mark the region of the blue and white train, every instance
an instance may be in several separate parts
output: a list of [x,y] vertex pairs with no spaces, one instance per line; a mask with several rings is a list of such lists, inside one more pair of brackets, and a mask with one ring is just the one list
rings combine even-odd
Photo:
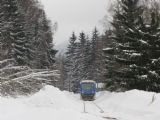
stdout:
[[80,90],[81,98],[84,100],[94,100],[96,93],[96,82],[92,80],[82,80],[80,83]]

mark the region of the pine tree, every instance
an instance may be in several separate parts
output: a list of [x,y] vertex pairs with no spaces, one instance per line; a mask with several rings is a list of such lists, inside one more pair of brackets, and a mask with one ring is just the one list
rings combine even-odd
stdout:
[[[112,90],[119,89],[123,89],[127,90],[132,89],[137,89],[150,91],[154,91],[158,92],[160,89],[160,85],[159,81],[160,79],[159,70],[157,66],[159,65],[159,56],[160,58],[159,49],[160,51],[159,42],[159,30],[160,22],[159,24],[160,15],[157,8],[155,9],[143,9],[144,7],[139,4],[139,0],[123,0],[119,2],[118,7],[115,11],[115,14],[113,18],[114,18],[112,23],[113,27],[113,31],[112,38],[116,43],[114,49],[114,58],[117,62],[112,67],[117,68],[113,73],[114,76],[109,76],[111,77],[111,81],[107,81],[107,83],[108,87],[112,87]],[[106,53],[110,52],[110,50],[106,49],[105,51]],[[105,64],[108,65],[108,63]],[[114,70],[113,68],[111,69]]]
[[26,37],[23,24],[25,24],[24,17],[24,16],[19,10],[17,5],[17,1],[15,0],[2,0],[1,3],[1,15],[2,19],[1,24],[4,26],[1,26],[3,30],[2,29],[1,34],[3,42],[4,47],[6,47],[7,48],[6,53],[7,53],[6,57],[8,58],[12,58],[16,59],[16,60],[19,65],[23,65],[28,63],[26,62],[28,58],[27,59],[26,52],[27,52],[26,50],[28,46],[27,47],[28,40],[27,42]]
[[79,63],[79,68],[78,68],[80,72],[80,80],[85,79],[86,79],[86,69],[84,68],[86,68],[85,64],[86,60],[85,62],[86,58],[86,54],[85,56],[86,49],[85,51],[86,46],[86,42],[87,42],[85,33],[83,32],[81,32],[79,36],[79,41],[80,41],[78,45],[80,45],[77,47],[79,47],[78,51],[79,50],[78,52],[79,56],[79,61],[78,59]]
[[105,66],[104,73],[106,86],[105,87],[106,89],[112,91],[117,89],[118,88],[120,87],[115,83],[114,79],[115,79],[114,71],[115,72],[118,68],[118,66],[115,60],[115,56],[113,55],[117,54],[114,52],[116,51],[115,48],[115,41],[111,38],[112,34],[112,31],[110,30],[106,30],[105,34],[101,36],[103,37],[102,38],[104,45],[103,53],[104,57]]
[[93,79],[92,76],[93,76],[92,69],[92,50],[91,52],[92,49],[91,42],[88,37],[86,38],[87,42],[86,40],[85,51],[85,56],[84,54],[85,58],[85,72],[86,76],[85,79],[92,80]]
[[102,55],[103,43],[102,39],[101,39],[98,31],[97,28],[95,28],[92,34],[91,43],[91,56],[92,70],[91,74],[92,72],[92,79],[98,82],[103,82],[103,75],[102,70],[103,72],[102,68],[103,70],[103,57]]
[[24,28],[25,30],[26,38],[28,42],[28,43],[27,53],[26,53],[29,59],[29,66],[33,68],[53,68],[53,65],[55,61],[55,55],[57,52],[58,51],[54,49],[53,40],[53,35],[54,33],[53,28],[54,30],[56,26],[55,26],[51,28],[51,22],[48,20],[44,11],[37,0],[17,0],[20,11],[24,14],[25,20]]
[[72,87],[73,89],[73,81],[75,81],[75,79],[77,76],[75,74],[75,68],[76,70],[75,66],[76,68],[75,57],[76,44],[78,44],[76,42],[77,38],[74,32],[73,31],[72,35],[69,40],[69,43],[66,54],[66,62],[67,74],[68,76],[66,81],[68,82],[68,87],[70,92]]
[[114,19],[112,23],[113,27],[113,39],[117,42],[116,47],[116,60],[119,65],[119,67],[115,73],[116,78],[115,78],[113,83],[118,83],[121,88],[130,89],[137,88],[137,86],[140,82],[137,77],[138,76],[145,75],[147,71],[145,66],[148,61],[148,57],[142,52],[147,50],[147,46],[141,41],[142,37],[139,32],[142,28],[142,26],[141,22],[140,22],[143,11],[143,7],[139,5],[139,0],[123,0],[119,3],[118,7],[115,12]]
[[85,55],[86,49],[85,50],[86,44],[86,38],[87,40],[85,33],[83,32],[82,31],[79,35],[79,39],[78,37],[79,42],[77,42],[76,46],[74,59],[75,61],[75,70],[74,68],[75,74],[74,81],[72,82],[73,84],[72,91],[77,92],[78,92],[79,88],[79,82],[84,79],[86,79],[87,75],[86,77],[87,73],[86,75],[86,68],[85,70],[86,66],[86,60],[85,62],[86,58],[86,53]]
[[145,76],[141,76],[138,78],[142,81],[146,80],[145,81],[143,84],[143,90],[159,92],[160,90],[160,74],[159,70],[160,58],[160,52],[159,54],[160,48],[160,44],[159,40],[160,36],[160,18],[160,14],[158,10],[159,9],[152,9],[149,14],[150,21],[146,22],[148,23],[143,23],[143,29],[144,30],[140,31],[143,36],[143,39],[147,41],[146,42],[148,45],[148,49],[145,51],[147,55],[149,60],[146,66],[147,70],[147,74]]

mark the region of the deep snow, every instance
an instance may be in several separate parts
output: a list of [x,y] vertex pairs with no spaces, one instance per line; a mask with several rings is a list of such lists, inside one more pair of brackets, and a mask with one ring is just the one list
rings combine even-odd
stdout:
[[113,93],[105,91],[106,92],[101,92],[97,93],[95,103],[103,109],[105,113],[101,113],[100,111],[92,102],[88,101],[85,102],[86,108],[86,113],[84,113],[83,109],[83,102],[78,94],[75,94],[64,91],[59,91],[61,90],[51,86],[47,86],[39,92],[31,96],[27,97],[20,97],[15,99],[11,98],[0,98],[0,120],[107,120],[107,118],[115,118],[118,120],[160,120],[160,110],[159,112],[160,104],[160,94],[135,90],[130,91],[122,93]]

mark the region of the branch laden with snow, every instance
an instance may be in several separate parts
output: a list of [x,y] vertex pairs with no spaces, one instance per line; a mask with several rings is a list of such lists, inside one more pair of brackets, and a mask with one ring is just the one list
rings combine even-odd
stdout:
[[0,73],[0,94],[3,96],[9,95],[13,96],[20,95],[26,95],[37,92],[38,91],[46,84],[53,85],[55,86],[58,82],[60,75],[59,76],[59,71],[46,69],[32,69],[26,66],[11,66],[10,62],[13,63],[13,61],[11,60],[6,60],[4,61],[0,61],[0,65],[3,64],[3,68],[1,68]]

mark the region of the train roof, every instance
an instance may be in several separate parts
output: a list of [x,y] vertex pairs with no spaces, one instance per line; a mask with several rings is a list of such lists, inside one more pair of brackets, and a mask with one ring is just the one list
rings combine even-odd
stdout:
[[94,83],[96,82],[94,80],[83,80],[80,82],[85,83],[89,83],[87,82]]

